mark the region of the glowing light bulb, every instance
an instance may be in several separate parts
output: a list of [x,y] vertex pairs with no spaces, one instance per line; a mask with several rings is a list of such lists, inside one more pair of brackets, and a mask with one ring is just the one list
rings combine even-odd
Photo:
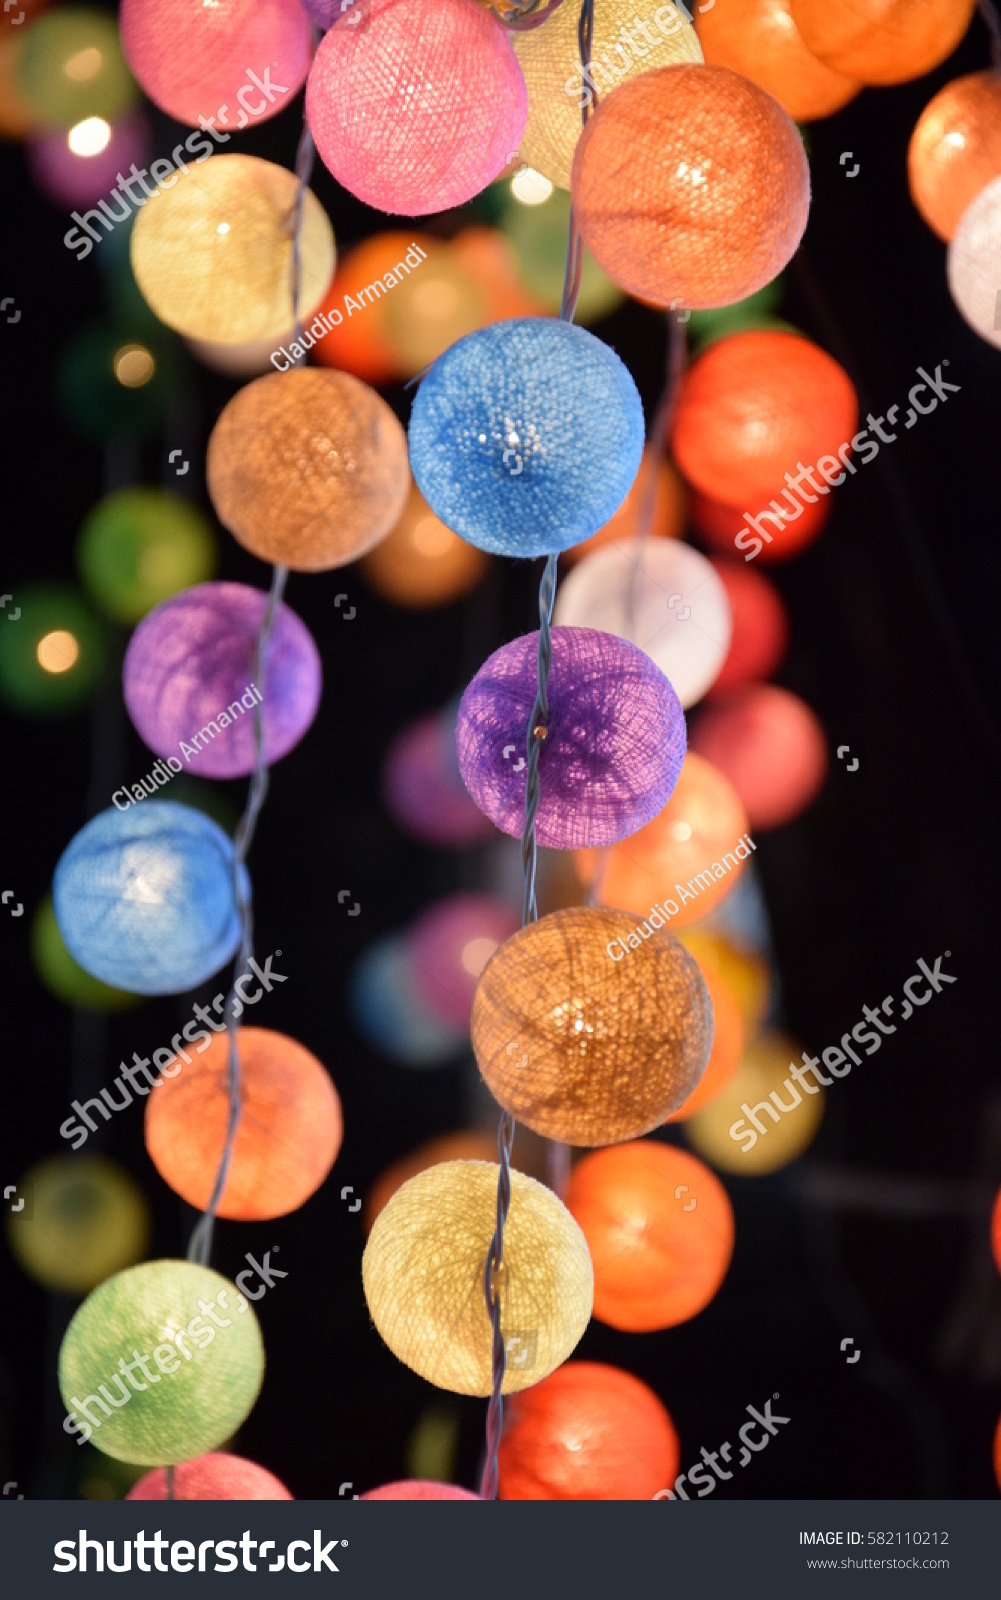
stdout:
[[541,204],[551,196],[554,187],[551,181],[538,171],[528,167],[516,173],[511,183],[511,190],[515,199],[526,205],[533,206]]
[[71,128],[67,136],[68,147],[73,154],[83,157],[92,157],[105,150],[111,138],[111,127],[102,117],[93,116],[84,119]]
[[38,643],[36,652],[38,661],[45,671],[56,674],[65,672],[73,666],[79,657],[79,645],[74,635],[65,630],[55,630],[45,635]]
[[130,344],[119,348],[114,357],[114,368],[116,379],[126,388],[139,388],[149,382],[155,371],[155,362],[151,353],[146,347],[138,344]]

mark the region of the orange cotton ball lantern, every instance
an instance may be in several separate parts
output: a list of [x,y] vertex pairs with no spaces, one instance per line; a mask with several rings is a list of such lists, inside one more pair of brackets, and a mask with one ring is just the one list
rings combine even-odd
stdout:
[[437,242],[424,233],[388,229],[362,241],[339,257],[335,277],[319,311],[335,324],[315,346],[315,358],[322,364],[349,372],[371,384],[384,384],[402,377],[402,368],[383,330],[381,311],[384,278],[402,263],[407,266],[407,252],[415,247],[427,252]]
[[[606,853],[582,849],[574,854],[581,881],[591,882],[596,876],[599,902],[645,916],[653,906],[661,906],[673,931],[705,916],[732,888],[752,850],[745,837],[749,825],[746,810],[733,785],[713,764],[688,750],[675,791],[666,807],[649,823]],[[713,871],[717,862],[722,868],[718,874]]]
[[748,297],[776,277],[795,253],[806,227],[810,196],[809,168],[798,129],[776,100],[740,75],[720,66],[678,65],[645,72],[611,92],[585,126],[574,159],[572,193],[578,224],[585,243],[607,275],[625,291],[661,307],[680,297],[691,310],[722,306]]
[[913,131],[908,150],[908,176],[911,195],[923,219],[945,241],[952,239],[964,210],[990,181],[1001,175],[1001,78],[993,71],[982,71],[955,79],[936,94],[923,111]]
[[730,780],[746,808],[752,828],[765,831],[793,820],[816,798],[826,778],[828,762],[824,729],[816,716],[804,702],[789,691],[770,684],[755,684],[733,691],[702,711],[690,737],[690,747],[709,761]]
[[673,1483],[680,1467],[680,1443],[669,1414],[654,1392],[636,1377],[617,1368],[593,1362],[569,1361],[540,1383],[512,1398],[499,1453],[498,1497],[503,1500],[652,1500],[660,1489]]
[[715,699],[738,686],[770,677],[781,663],[787,649],[789,637],[789,619],[780,595],[771,582],[744,562],[716,559],[712,564],[724,585],[730,605],[733,624],[729,649],[723,667],[709,691],[708,698]]
[[761,330],[734,334],[713,344],[691,365],[681,385],[671,427],[671,445],[679,469],[698,490],[754,514],[763,508],[787,475],[794,480],[773,509],[795,515],[797,509],[830,496],[829,477],[846,476],[845,460],[858,422],[857,392],[847,374],[831,356],[800,334]]
[[468,593],[483,578],[491,559],[486,553],[464,541],[435,516],[417,487],[412,485],[403,513],[391,531],[361,562],[362,572],[373,589],[391,603],[410,609],[420,609],[444,605]]
[[683,530],[686,494],[684,484],[670,463],[662,457],[658,460],[653,451],[648,448],[644,453],[639,472],[623,503],[604,526],[590,538],[562,553],[566,562],[572,564],[604,544],[633,537],[640,533],[644,517],[649,517],[649,531],[654,536],[679,539]]
[[[241,1110],[228,1172],[217,1215],[233,1220],[254,1221],[283,1216],[301,1206],[325,1180],[340,1148],[343,1126],[339,1096],[325,1068],[308,1050],[287,1036],[260,1028],[246,1027],[236,1030]],[[208,1205],[224,1149],[229,1116],[228,1035],[216,1033],[202,1055],[195,1050],[187,1061],[177,1057],[160,1068],[164,1080],[151,1092],[146,1106],[145,1133],[148,1152],[161,1177],[189,1204],[203,1211]]]
[[510,240],[498,230],[482,226],[471,226],[462,230],[450,241],[453,254],[480,283],[487,297],[487,312],[484,318],[484,324],[520,316],[546,315],[546,306],[523,287],[519,279],[518,259]]
[[217,515],[242,546],[261,559],[302,571],[328,570],[349,563],[370,550],[389,532],[401,515],[411,485],[406,436],[393,411],[377,393],[348,373],[302,368],[261,377],[238,391],[223,410],[210,436],[207,455],[207,488]]
[[723,1185],[697,1158],[672,1146],[644,1140],[597,1151],[582,1159],[572,1171],[565,1201],[587,1240],[595,1275],[593,1316],[623,1332],[646,1332],[672,1327],[698,1314],[717,1293],[733,1252],[734,1226],[732,1209]]
[[[733,1079],[744,1050],[746,1030],[740,1005],[732,990],[717,968],[700,959],[696,950],[691,950],[696,956],[712,1005],[714,1026],[713,1043],[705,1072],[693,1091],[669,1121],[685,1120],[711,1101]],[[692,948],[686,940],[686,948]]]
[[993,1209],[991,1221],[991,1244],[994,1257],[999,1273],[1001,1273],[1001,1190],[999,1190]]
[[729,68],[743,75],[775,98],[794,120],[801,122],[826,117],[848,103],[861,90],[860,82],[825,65],[807,49],[793,19],[791,0],[726,0],[723,4],[695,14],[695,25],[707,65]]
[[769,498],[769,507],[780,506],[780,514],[770,510],[762,518],[754,508],[746,516],[740,507],[727,505],[695,490],[690,497],[690,515],[695,530],[711,549],[725,555],[743,556],[744,561],[759,560],[763,563],[779,563],[796,555],[817,537],[827,522],[832,506],[831,496],[817,498],[815,504],[805,503],[799,511],[789,500],[774,492]]
[[902,83],[931,71],[951,54],[966,33],[977,0],[848,0],[834,7],[826,0],[792,0],[792,15],[808,50],[835,70],[857,78],[864,85],[888,85]]

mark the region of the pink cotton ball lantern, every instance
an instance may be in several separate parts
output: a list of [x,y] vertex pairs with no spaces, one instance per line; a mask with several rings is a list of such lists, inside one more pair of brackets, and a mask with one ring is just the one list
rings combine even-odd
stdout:
[[460,893],[447,898],[429,908],[414,923],[408,940],[415,984],[422,1001],[439,1017],[462,1027],[469,1024],[474,994],[481,973],[495,950],[518,930],[520,920],[514,909],[505,902],[489,896]]
[[730,781],[745,806],[753,831],[764,831],[792,821],[814,801],[825,780],[828,764],[824,729],[813,712],[798,696],[769,683],[741,687],[702,711],[690,736],[690,748],[710,763]]
[[370,0],[364,25],[348,26],[347,20],[331,28],[319,45],[307,82],[306,113],[319,155],[336,180],[366,204],[389,214],[423,216],[465,204],[497,177],[517,152],[527,115],[527,92],[520,66],[502,26],[473,0]]
[[122,45],[129,67],[149,98],[172,118],[191,126],[214,123],[217,129],[204,142],[213,149],[213,139],[227,140],[233,132],[278,114],[304,83],[310,62],[311,24],[306,12],[293,0],[155,0],[122,0],[119,14]]
[[784,604],[775,585],[743,561],[713,558],[710,562],[725,587],[732,615],[732,631],[729,649],[721,671],[709,691],[706,699],[718,700],[729,691],[742,685],[767,679],[777,670],[786,652],[789,639],[789,620]]
[[69,129],[47,130],[28,140],[26,150],[28,164],[35,182],[45,195],[60,206],[85,208],[93,206],[118,186],[118,172],[129,173],[131,164],[141,169],[148,153],[149,128],[145,118],[134,112],[112,125],[99,116],[86,118]]
[[402,830],[428,846],[458,848],[481,843],[495,832],[491,820],[479,809],[465,789],[457,762],[454,731],[455,721],[454,707],[449,706],[445,711],[425,716],[404,728],[394,740],[385,757],[382,776],[382,798],[386,809]]
[[[223,1452],[211,1452],[177,1465],[174,1469],[173,1499],[180,1501],[211,1500],[291,1500],[293,1496],[279,1479],[264,1468],[243,1458]],[[165,1467],[159,1467],[144,1475],[127,1494],[126,1500],[164,1500],[168,1499]]]
[[414,1480],[394,1481],[362,1494],[359,1498],[363,1500],[479,1500],[479,1496],[455,1485],[427,1480]]

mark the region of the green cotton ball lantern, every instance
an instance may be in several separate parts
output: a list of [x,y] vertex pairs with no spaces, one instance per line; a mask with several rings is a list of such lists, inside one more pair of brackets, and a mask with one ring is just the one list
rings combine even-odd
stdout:
[[144,439],[163,426],[180,371],[176,343],[142,318],[100,318],[82,328],[60,354],[56,370],[56,391],[63,413],[75,432],[92,442],[103,443],[116,438]]
[[[523,287],[553,313],[559,311],[564,284],[571,197],[567,191],[557,188],[547,199],[535,204],[512,198],[501,221],[501,229],[511,242],[517,259],[519,279]],[[587,325],[607,315],[620,305],[625,297],[584,246],[582,253],[581,283],[575,316],[576,323]],[[523,191],[530,194],[540,192],[530,185]]]
[[59,1354],[59,1387],[67,1412],[63,1430],[118,1460],[149,1466],[172,1465],[216,1449],[235,1434],[253,1407],[263,1380],[265,1350],[254,1310],[231,1282],[209,1268],[181,1260],[156,1260],[120,1272],[94,1290],[76,1312],[66,1332]]
[[14,593],[0,612],[0,700],[24,715],[55,715],[76,711],[90,696],[104,670],[106,655],[103,627],[76,590],[61,584],[33,584],[22,588],[12,583]]
[[117,622],[135,624],[164,600],[212,577],[216,564],[216,547],[209,521],[195,505],[176,494],[156,488],[123,488],[107,496],[89,513],[81,529],[76,552],[80,579],[98,607]]
[[142,1192],[124,1169],[101,1155],[62,1155],[47,1158],[31,1168],[17,1184],[18,1194],[24,1203],[19,1211],[7,1211],[6,1230],[11,1252],[25,1273],[48,1290],[77,1295],[85,1294],[112,1274],[140,1259],[146,1250],[150,1229],[149,1211]]
[[114,1013],[134,1008],[142,1002],[141,996],[115,988],[85,971],[68,951],[57,924],[52,898],[49,894],[38,907],[31,926],[31,956],[37,974],[49,990],[59,999],[76,1008],[97,1013]]
[[115,19],[102,11],[76,8],[58,8],[32,22],[19,57],[17,73],[19,87],[45,124],[68,128],[94,115],[110,122],[118,119],[138,101],[138,90],[125,62]]

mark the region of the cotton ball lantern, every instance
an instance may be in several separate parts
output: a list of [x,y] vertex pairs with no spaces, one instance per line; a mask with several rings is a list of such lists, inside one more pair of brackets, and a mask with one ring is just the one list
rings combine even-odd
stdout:
[[[117,1459],[155,1467],[183,1461],[212,1450],[232,1436],[248,1415],[260,1390],[264,1367],[264,1351],[256,1315],[233,1284],[213,1270],[187,1261],[158,1260],[134,1266],[105,1281],[89,1295],[70,1321],[59,1353],[59,1386],[75,1431],[93,1439],[96,1448]],[[146,1382],[134,1374],[138,1366]]]
[[124,1497],[130,1501],[159,1501],[234,1500],[257,1501],[291,1500],[293,1496],[277,1477],[256,1463],[225,1452],[211,1452],[175,1466],[171,1491],[168,1496],[166,1468],[158,1468],[144,1475]]
[[723,1186],[699,1160],[674,1147],[645,1139],[590,1153],[573,1167],[565,1200],[587,1239],[595,1274],[594,1317],[623,1332],[647,1332],[675,1326],[702,1311],[716,1293],[727,1270],[733,1250],[734,1228],[732,1208]]
[[448,604],[464,596],[481,580],[490,564],[489,556],[463,540],[434,515],[418,489],[413,484],[401,517],[387,536],[364,557],[361,565],[366,581],[384,600],[407,609],[422,609]]
[[471,272],[487,296],[488,308],[483,323],[519,316],[542,314],[547,308],[520,283],[518,258],[511,240],[496,228],[474,225],[462,229],[449,241],[454,257]]
[[716,699],[723,693],[750,682],[766,679],[776,671],[785,655],[789,638],[789,619],[781,597],[772,583],[747,564],[733,560],[714,560],[711,564],[725,587],[733,621],[730,647],[724,664],[709,692],[709,699]]
[[602,101],[581,135],[574,161],[572,193],[581,236],[605,271],[626,292],[663,307],[679,297],[690,310],[722,305],[749,295],[776,276],[794,255],[806,228],[810,197],[809,168],[797,127],[776,100],[743,77],[723,67],[679,65],[642,73]]
[[[518,281],[522,289],[541,303],[539,308],[555,315],[560,310],[565,280],[567,246],[571,209],[571,196],[565,190],[556,190],[542,202],[534,196],[531,204],[520,201],[514,185],[518,182],[517,173],[512,182],[513,198],[502,213],[501,227],[513,250],[517,265]],[[623,292],[601,268],[587,249],[582,250],[580,284],[575,311],[575,323],[587,325],[609,314],[624,302]]]
[[[764,1033],[748,1047],[735,1076],[710,1103],[684,1123],[685,1137],[702,1158],[723,1171],[742,1176],[762,1176],[780,1170],[802,1155],[813,1142],[823,1115],[825,1087],[801,1066],[803,1085],[799,1088],[790,1071],[800,1053],[804,1062],[811,1058],[796,1043],[778,1033]],[[853,1064],[838,1047],[830,1047],[824,1051],[824,1066],[837,1077],[844,1077]],[[832,1080],[820,1069],[827,1084]]]
[[[61,408],[73,431],[86,439],[103,444],[122,440],[145,439],[166,425],[168,411],[176,391],[180,368],[174,343],[157,327],[144,305],[141,313],[103,317],[83,326],[60,353],[55,382]],[[126,292],[116,285],[115,295]]]
[[993,1442],[993,1461],[994,1473],[999,1489],[1001,1489],[1001,1417],[999,1419]]
[[151,7],[146,0],[121,0],[120,19],[122,45],[129,64],[149,98],[174,120],[191,125],[212,126],[214,139],[227,140],[232,134],[214,130],[214,125],[235,130],[276,115],[301,88],[309,68],[311,37],[309,21],[299,4],[278,0],[162,0]]
[[126,651],[123,670],[125,704],[140,737],[162,758],[183,756],[202,776],[216,778],[244,776],[255,770],[255,706],[261,704],[264,761],[270,766],[298,743],[315,717],[321,690],[321,662],[313,637],[293,611],[279,601],[265,653],[261,685],[255,683],[257,640],[268,609],[268,595],[246,585],[225,582],[202,584],[162,603],[138,625]]
[[466,203],[498,176],[518,148],[526,120],[527,96],[521,69],[500,23],[464,0],[370,0],[364,27],[333,26],[319,45],[307,82],[306,113],[319,155],[336,180],[365,203],[384,212],[414,216],[446,210]]
[[426,1480],[402,1480],[378,1487],[361,1495],[360,1500],[479,1500],[478,1495],[454,1485]]
[[780,563],[796,555],[816,539],[826,524],[832,508],[831,498],[816,497],[816,504],[801,504],[798,512],[788,498],[770,497],[771,510],[762,514],[744,514],[739,507],[727,505],[696,491],[691,496],[691,521],[698,535],[711,549],[725,556],[748,551],[743,557],[745,564],[753,559],[765,564]]
[[[460,1394],[488,1396],[492,1389],[492,1330],[483,1292],[484,1266],[496,1226],[498,1167],[483,1161],[454,1161],[433,1166],[401,1186],[376,1219],[362,1259],[363,1286],[369,1311],[382,1338],[400,1361],[436,1386]],[[568,1357],[581,1338],[591,1314],[593,1275],[584,1237],[564,1206],[547,1187],[512,1169],[510,1206],[505,1224],[502,1267],[496,1276],[505,1346],[520,1338],[529,1357],[522,1363],[508,1360],[503,1386],[506,1395],[540,1381]]]
[[408,428],[412,472],[427,502],[442,521],[469,542],[495,554],[530,557],[557,552],[595,533],[620,506],[636,475],[642,455],[644,424],[642,406],[634,381],[617,354],[586,331],[560,320],[524,317],[494,324],[462,339],[438,359],[417,390]]
[[677,63],[701,63],[704,55],[692,24],[673,4],[662,5],[650,21],[630,37],[626,27],[636,20],[633,0],[595,0],[589,74],[585,78],[580,63],[578,32],[579,8],[564,4],[540,26],[514,34],[514,47],[526,81],[529,109],[519,153],[532,168],[563,189],[570,189],[574,152],[582,130],[581,111],[594,101],[591,83],[597,88],[600,104],[608,91],[642,73]]
[[652,1390],[633,1375],[603,1364],[573,1360],[512,1402],[499,1453],[499,1498],[505,1500],[649,1500],[676,1480],[680,1466],[680,1443],[669,1414]]
[[727,0],[726,4],[696,14],[695,27],[708,65],[733,69],[773,96],[795,121],[805,122],[831,115],[857,96],[862,84],[824,64],[808,51],[792,17],[792,0]]
[[[830,495],[830,482],[846,477],[845,462],[858,421],[857,395],[850,378],[832,357],[801,335],[770,331],[749,331],[718,341],[695,360],[682,381],[671,425],[671,447],[679,469],[697,488],[714,497],[725,487],[727,502],[754,513],[785,478],[792,485],[771,508],[778,516],[795,516],[797,505]],[[801,486],[804,477],[815,493]]]
[[38,906],[31,926],[31,954],[36,973],[52,994],[69,1006],[94,1013],[115,1013],[133,1008],[140,1003],[139,997],[103,983],[86,972],[70,954],[59,930],[50,894]]
[[800,698],[772,684],[752,684],[734,690],[703,710],[692,732],[692,748],[732,782],[745,807],[752,828],[765,831],[793,820],[816,798],[826,778],[828,763],[825,732],[816,716]]
[[[103,810],[79,831],[59,859],[53,881],[54,906],[59,927],[69,951],[87,971],[113,986],[147,995],[179,993],[196,988],[236,954],[241,930],[233,886],[233,845],[222,829],[203,813],[172,801],[153,800],[147,806]],[[241,863],[237,873],[242,896],[249,896],[249,879]]]
[[448,1023],[426,1005],[419,992],[414,971],[409,937],[397,933],[378,940],[365,951],[351,973],[348,990],[348,1005],[355,1027],[370,1045],[402,1066],[413,1068],[434,1068],[451,1062],[469,1049],[468,1026]]
[[990,1230],[992,1251],[999,1273],[1001,1273],[1001,1190],[999,1190],[995,1200],[992,1212]]
[[[101,116],[87,117],[67,131],[63,129],[38,131],[27,143],[26,152],[29,168],[38,187],[54,202],[67,208],[92,206],[118,186],[118,171],[129,171],[130,163],[142,167],[148,155],[149,128],[145,119],[136,112],[110,124]],[[78,248],[85,235],[81,233],[72,248]],[[80,258],[91,252],[92,244],[88,243]]]
[[391,288],[381,309],[381,327],[401,370],[409,376],[415,375],[440,356],[450,345],[488,322],[486,290],[446,244],[437,243],[428,253],[427,258],[413,273]]
[[[241,1109],[225,1183],[217,1208],[218,1216],[240,1221],[258,1221],[284,1216],[302,1206],[326,1179],[339,1150],[344,1130],[340,1102],[331,1078],[316,1057],[288,1036],[260,1028],[240,1027],[236,1035]],[[156,1065],[164,1080],[146,1102],[145,1141],[152,1163],[170,1187],[197,1210],[207,1209],[225,1147],[229,1118],[229,1037],[219,1032],[193,1056]]]
[[[669,681],[645,652],[614,635],[587,628],[554,628],[548,690],[550,712],[539,747],[540,801],[536,817],[537,843],[559,849],[610,844],[636,831],[660,811],[672,794],[686,750],[686,729],[681,705]],[[539,636],[537,631],[512,641],[490,655],[467,688],[460,704],[457,732],[458,765],[467,788],[480,808],[505,833],[520,839],[525,829],[525,757],[536,693]]]
[[913,131],[908,149],[908,178],[912,199],[927,224],[944,240],[951,240],[964,210],[991,181],[1001,175],[1001,79],[993,70],[964,75],[945,85],[926,106]]
[[210,436],[207,457],[207,487],[216,513],[240,544],[261,559],[304,571],[327,570],[347,564],[370,550],[390,531],[402,513],[410,487],[405,435],[391,408],[372,389],[346,373],[308,369],[269,374],[244,387],[225,406]]
[[293,341],[295,329],[290,326],[284,334],[279,336],[269,335],[264,339],[255,339],[232,345],[202,340],[185,340],[186,347],[201,364],[227,376],[243,380],[276,370],[271,358],[277,347],[286,347]]
[[14,617],[15,606],[9,605],[4,614],[7,620],[0,635],[0,697],[10,708],[25,715],[56,715],[72,712],[86,702],[102,677],[106,660],[105,632],[89,607],[73,588],[61,584],[35,583],[18,589],[17,601],[20,617]]
[[403,1183],[430,1167],[450,1161],[460,1160],[493,1161],[497,1155],[497,1134],[473,1130],[465,1130],[440,1136],[426,1143],[394,1163],[381,1174],[369,1191],[362,1216],[362,1223],[366,1236],[370,1233],[376,1219]]
[[663,927],[662,918],[644,925],[628,913],[589,907],[555,911],[515,933],[488,962],[477,988],[472,1015],[472,1044],[479,1068],[494,1098],[522,1124],[549,1138],[587,1147],[618,1143],[653,1130],[682,1105],[705,1071],[714,1031],[709,996],[696,962]]
[[744,1051],[747,1032],[738,1000],[720,972],[709,963],[699,959],[698,952],[686,942],[686,947],[695,955],[710,998],[713,1017],[713,1043],[706,1069],[701,1079],[687,1099],[668,1121],[683,1121],[707,1104],[730,1082],[738,1067]]
[[21,141],[41,127],[41,115],[25,93],[20,80],[20,65],[25,40],[22,32],[8,30],[6,36],[0,36],[0,140]]
[[408,940],[417,994],[434,1015],[455,1026],[468,1026],[475,991],[480,974],[497,949],[519,926],[519,917],[509,905],[493,897],[477,894],[453,894],[429,908],[415,921]]
[[24,1206],[20,1212],[8,1210],[6,1229],[10,1250],[24,1271],[45,1289],[66,1294],[84,1295],[106,1278],[140,1259],[147,1248],[150,1230],[149,1212],[142,1192],[124,1169],[101,1155],[60,1155],[38,1162],[18,1181],[17,1193]]
[[454,729],[455,715],[451,707],[442,712],[423,717],[405,727],[394,740],[385,756],[381,787],[384,806],[400,828],[423,843],[439,847],[458,848],[479,843],[494,833],[491,821],[473,802],[463,785],[457,761]]
[[[299,186],[294,172],[253,156],[229,154],[215,156],[166,180],[151,202],[139,212],[132,229],[130,250],[134,275],[143,297],[160,320],[187,337],[232,345],[285,332],[295,317],[292,295],[293,234],[288,225]],[[303,193],[298,308],[301,320],[309,320],[323,298],[334,272],[335,244],[330,222],[309,189]]]
[[194,503],[166,490],[139,487],[116,490],[99,502],[83,522],[75,554],[81,579],[98,605],[117,622],[134,624],[165,599],[211,576],[215,561],[215,545],[209,521]]
[[575,859],[585,882],[599,874],[595,888],[601,903],[643,915],[658,909],[677,929],[703,917],[731,890],[751,853],[746,810],[732,783],[708,761],[689,750],[672,798],[658,815],[633,837],[613,847],[602,861],[590,851],[579,852]]
[[112,121],[134,106],[138,94],[125,62],[115,19],[101,11],[79,8],[59,7],[31,23],[16,67],[19,86],[45,124],[68,128],[94,115]]
[[682,541],[632,539],[607,544],[577,564],[559,586],[554,613],[556,623],[562,626],[586,627],[612,633],[640,647],[669,679],[683,707],[693,705],[715,681],[725,661],[731,638],[731,613],[725,587],[705,557]]
[[851,7],[832,8],[821,0],[792,0],[792,16],[807,49],[832,69],[853,76],[866,85],[895,85],[926,74],[950,56],[966,32],[977,0],[853,0]]
[[772,981],[769,963],[763,956],[706,925],[696,924],[682,929],[678,936],[697,960],[713,999],[715,1016],[718,988],[712,983],[715,977],[737,1005],[742,1022],[746,1041],[750,1041],[760,1030],[770,1005]]
[[366,238],[339,256],[334,280],[319,310],[332,325],[314,348],[315,359],[324,365],[346,371],[371,384],[386,384],[404,376],[401,365],[382,328],[382,297],[378,291],[390,273],[401,279],[415,258],[415,249],[429,256],[439,243],[431,235],[390,230]]
[[961,314],[978,335],[996,348],[1001,348],[1001,329],[994,327],[997,320],[997,285],[1001,283],[1001,176],[992,180],[977,196],[962,214],[949,247],[947,259],[947,274],[950,291]]
[[671,463],[648,447],[644,452],[639,472],[623,503],[604,526],[588,540],[567,550],[562,558],[570,566],[602,545],[639,536],[645,530],[655,537],[678,538],[682,535],[685,517],[686,494],[684,485]]

